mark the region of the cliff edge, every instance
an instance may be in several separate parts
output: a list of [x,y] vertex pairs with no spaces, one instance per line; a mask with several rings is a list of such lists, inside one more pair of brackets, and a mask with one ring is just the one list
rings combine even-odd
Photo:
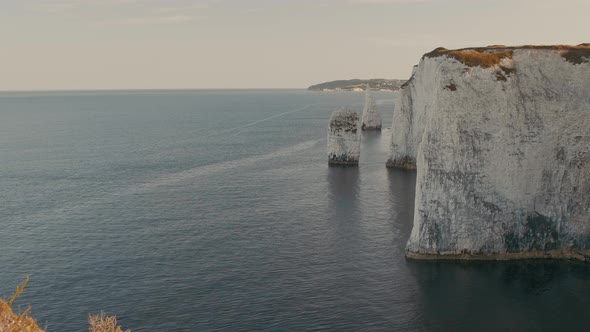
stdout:
[[440,48],[424,55],[409,81],[403,88],[397,101],[393,121],[391,151],[387,167],[417,168],[416,199],[413,230],[407,245],[407,256],[413,258],[507,259],[548,257],[587,260],[590,256],[590,43],[576,46],[524,46],[516,47],[496,46],[450,50]]

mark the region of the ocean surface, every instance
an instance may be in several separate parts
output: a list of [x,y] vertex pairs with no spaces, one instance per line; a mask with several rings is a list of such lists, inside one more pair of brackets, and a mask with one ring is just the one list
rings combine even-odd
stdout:
[[575,262],[531,261],[492,263],[415,262],[404,259],[404,247],[412,227],[415,173],[386,169],[394,95],[386,92],[374,93],[386,126],[382,133],[363,133],[360,168],[328,168],[326,150],[327,123],[331,112],[346,104],[360,111],[364,102],[362,93],[322,93],[299,90],[249,91],[210,91],[137,91],[0,93],[0,293],[8,296],[28,274],[31,282],[16,304],[23,309],[30,304],[33,316],[50,331],[86,331],[88,314],[102,311],[116,315],[122,325],[135,331],[588,331],[590,327],[590,265]]

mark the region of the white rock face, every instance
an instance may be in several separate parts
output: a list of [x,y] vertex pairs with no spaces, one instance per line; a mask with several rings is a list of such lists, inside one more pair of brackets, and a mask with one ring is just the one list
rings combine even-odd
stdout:
[[341,110],[333,112],[330,121],[328,132],[328,142],[327,146],[329,162],[330,165],[341,165],[354,166],[358,165],[360,154],[360,131],[358,130],[359,124],[359,117],[357,113],[349,110]]
[[[407,256],[417,258],[473,258],[496,259],[546,257],[588,259],[590,255],[590,46],[560,47],[489,48],[451,53],[439,50],[425,55],[397,101],[393,121],[392,148],[388,166],[410,168],[417,164],[416,200],[413,231],[407,245]],[[499,54],[497,59],[485,56],[486,52]]]
[[382,126],[382,119],[380,115],[376,104],[372,96],[368,95],[368,89],[367,92],[366,99],[364,109],[362,115],[362,130],[381,130]]

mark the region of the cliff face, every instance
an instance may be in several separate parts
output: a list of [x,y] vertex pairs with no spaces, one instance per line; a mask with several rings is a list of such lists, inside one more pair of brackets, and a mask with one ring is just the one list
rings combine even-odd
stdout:
[[392,148],[388,166],[409,168],[417,167],[416,201],[413,231],[407,245],[408,256],[418,258],[485,258],[562,257],[583,259],[590,256],[590,49],[587,44],[574,47],[563,46],[541,47],[493,47],[452,51],[438,49],[424,56],[397,101],[393,121]]
[[327,146],[329,163],[331,165],[341,165],[354,166],[358,165],[360,154],[360,133],[358,129],[359,123],[359,117],[357,113],[349,110],[341,110],[333,112],[330,121],[328,131],[328,142]]
[[[393,115],[392,130],[391,151],[386,166],[391,168],[416,169],[416,147],[421,139],[421,135],[423,132],[423,122],[424,112],[427,107],[426,103],[429,102],[429,92],[434,88],[433,82],[429,82],[428,71],[422,70],[418,73],[419,66],[415,65],[412,70],[412,76],[403,86],[396,98],[395,103],[395,110]],[[425,82],[416,86],[415,81]]]

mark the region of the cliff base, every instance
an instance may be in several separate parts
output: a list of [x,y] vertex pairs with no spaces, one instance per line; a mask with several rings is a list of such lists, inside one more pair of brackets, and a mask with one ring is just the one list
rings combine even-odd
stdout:
[[427,254],[410,252],[406,252],[406,258],[414,260],[463,260],[484,261],[488,261],[492,260],[497,261],[518,260],[539,259],[556,259],[575,260],[585,262],[590,262],[590,251],[586,250],[551,250],[549,251],[538,251],[520,252],[508,253],[486,254],[460,253],[449,253]]

